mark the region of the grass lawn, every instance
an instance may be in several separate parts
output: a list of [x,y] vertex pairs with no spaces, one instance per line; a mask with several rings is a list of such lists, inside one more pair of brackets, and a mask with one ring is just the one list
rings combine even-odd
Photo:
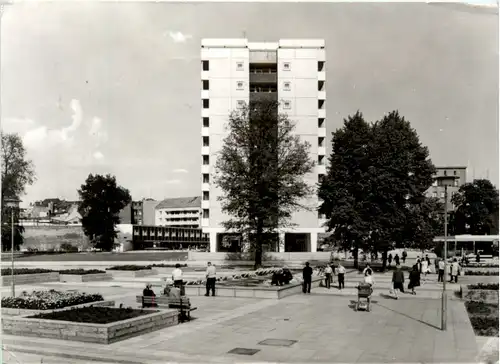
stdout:
[[82,307],[84,308],[79,308],[56,312],[37,314],[28,318],[68,321],[83,323],[106,324],[114,322],[121,321],[153,313],[159,311],[147,311],[129,308],[94,307]]
[[[70,261],[139,261],[149,261],[153,262],[170,261],[183,261],[187,260],[188,254],[187,252],[164,252],[128,253],[107,253],[97,252],[95,253],[85,252],[83,253],[72,253],[27,255],[15,257],[15,260],[19,262],[40,261],[53,261],[57,262]],[[9,260],[10,256],[2,254],[2,261]]]
[[499,337],[499,306],[496,304],[489,304],[481,302],[470,301],[465,303],[466,308],[472,325],[475,333],[478,336],[482,336]]

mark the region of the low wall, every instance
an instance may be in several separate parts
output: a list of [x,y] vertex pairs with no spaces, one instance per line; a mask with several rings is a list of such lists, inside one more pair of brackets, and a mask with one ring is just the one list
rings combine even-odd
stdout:
[[2,328],[4,334],[57,339],[104,344],[108,344],[153,331],[178,324],[178,310],[161,310],[161,311],[130,319],[108,324],[100,324],[80,323],[56,320],[39,319],[15,316],[11,317],[2,317]]
[[150,269],[146,269],[144,270],[131,271],[123,270],[107,270],[107,273],[112,275],[113,277],[126,278],[136,278],[148,276],[157,274],[156,270]]
[[[245,287],[216,285],[216,295],[223,297],[237,297],[267,299],[281,299],[285,297],[300,293],[302,292],[302,284],[298,283],[299,284],[291,284],[279,287],[274,286],[272,287]],[[186,296],[202,296],[206,294],[206,286],[200,286],[186,285],[185,290]],[[318,277],[312,278],[312,287],[318,287],[323,278]]]
[[[330,260],[331,252],[269,252],[264,254],[264,262],[281,261],[293,261],[302,262],[315,260],[328,261]],[[230,262],[235,261],[248,261],[252,264],[253,259],[250,254],[246,253],[207,252],[200,252],[188,251],[188,261],[226,261]]]
[[72,274],[60,274],[60,282],[78,283],[85,282],[97,281],[112,280],[113,278],[111,274],[109,273],[99,273],[95,274],[76,275]]
[[13,308],[6,308],[2,307],[1,310],[2,315],[17,316],[28,316],[37,314],[42,313],[62,311],[69,309],[72,309],[82,307],[95,306],[114,307],[116,301],[109,300],[100,301],[92,302],[87,303],[78,305],[70,306],[58,309],[40,310],[36,310]]
[[[28,274],[18,275],[14,275],[14,283],[17,285],[21,285],[41,283],[52,282],[58,282],[60,279],[58,272],[51,272],[47,273]],[[11,275],[1,276],[2,282],[2,286],[9,286],[12,284],[12,280]]]

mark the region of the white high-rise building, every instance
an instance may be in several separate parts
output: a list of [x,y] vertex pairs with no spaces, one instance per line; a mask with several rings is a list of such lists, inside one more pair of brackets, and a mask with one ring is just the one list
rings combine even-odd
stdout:
[[[295,133],[311,144],[310,153],[311,159],[317,162],[313,172],[305,177],[308,182],[315,186],[321,177],[325,175],[326,148],[325,71],[325,40],[296,40],[288,39],[275,42],[255,43],[249,42],[245,39],[203,39],[201,47],[201,90],[202,106],[201,114],[202,146],[202,227],[204,233],[210,233],[210,252],[226,251],[221,242],[225,232],[221,223],[229,217],[222,213],[220,203],[217,198],[222,192],[213,184],[213,178],[216,154],[220,151],[226,132],[225,128],[230,112],[244,103],[263,98],[280,101],[280,112],[288,114],[289,118],[296,123]],[[326,232],[316,210],[319,203],[316,195],[304,202],[311,207],[313,211],[301,210],[294,213],[292,219],[293,227],[287,228],[280,232],[279,251],[317,251],[318,233]]]

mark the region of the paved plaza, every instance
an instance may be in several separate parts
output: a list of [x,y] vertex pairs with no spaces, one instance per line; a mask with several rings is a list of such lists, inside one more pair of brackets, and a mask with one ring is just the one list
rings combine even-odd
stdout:
[[[295,295],[280,300],[219,297],[191,297],[192,304],[198,308],[193,314],[195,319],[190,322],[167,328],[108,345],[93,344],[59,340],[3,335],[4,363],[40,363],[41,357],[44,363],[76,363],[94,361],[102,363],[135,363],[198,362],[228,363],[233,362],[345,362],[353,363],[400,362],[459,362],[468,363],[477,362],[479,353],[476,339],[462,302],[451,298],[448,305],[448,331],[440,331],[440,300],[435,298],[404,295],[397,301],[381,291],[388,292],[390,278],[386,275],[379,275],[377,281],[385,287],[373,297],[372,312],[355,312],[353,306],[356,296],[332,294],[338,289],[315,288],[311,295]],[[142,288],[142,280],[129,287],[123,282],[110,281],[81,284],[48,283],[38,286],[19,286],[18,290],[46,289],[71,290],[102,293],[106,299],[112,299],[119,305],[138,307],[135,298]],[[228,354],[234,348],[252,349],[256,352],[252,355]],[[355,273],[347,276],[353,283],[357,278]],[[8,294],[9,287],[2,287],[2,294]],[[277,339],[271,342],[261,343],[266,339]],[[429,287],[433,284],[438,289],[437,283],[429,283]],[[18,361],[14,357],[26,359]]]

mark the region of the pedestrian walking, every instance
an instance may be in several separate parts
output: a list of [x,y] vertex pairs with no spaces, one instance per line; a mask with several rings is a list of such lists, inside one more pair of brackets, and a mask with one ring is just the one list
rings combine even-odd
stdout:
[[400,265],[400,258],[398,254],[396,252],[395,258],[394,256],[394,261],[396,266]]
[[331,287],[331,282],[333,271],[330,265],[327,265],[324,272],[325,274],[325,285],[327,289],[330,289]]
[[400,264],[396,265],[396,269],[393,273],[392,279],[393,287],[393,292],[396,298],[397,300],[398,298],[398,290],[402,293],[404,293],[404,274],[401,270]]
[[450,283],[452,283],[454,280],[454,283],[458,283],[458,276],[460,271],[460,267],[456,258],[455,257],[451,265],[450,274],[451,275],[450,279]]
[[340,262],[339,261],[337,268],[337,273],[339,289],[340,290],[344,288],[345,288],[345,277],[346,269],[342,266]]
[[390,268],[391,263],[393,259],[391,252],[388,257],[388,265]]
[[212,296],[215,296],[215,292],[216,274],[216,269],[214,265],[213,266],[211,262],[208,262],[207,266],[206,275],[207,280],[206,283],[206,292],[205,296],[209,296],[210,291],[212,292]]
[[183,273],[180,267],[179,263],[175,264],[175,268],[172,272],[172,279],[174,283],[174,286],[180,289],[181,295],[181,296],[185,296],[185,292],[183,284]]
[[312,277],[313,271],[309,264],[309,262],[305,262],[305,266],[303,269],[303,291],[304,295],[306,293],[310,294],[312,282]]
[[444,259],[440,259],[438,263],[438,282],[443,282],[445,271],[445,263]]
[[367,263],[362,273],[363,275],[364,276],[365,276],[367,271],[369,270],[372,274],[373,272],[372,268],[371,268],[369,263]]
[[420,272],[418,267],[416,263],[412,269],[412,270],[409,274],[409,282],[408,289],[412,290],[411,294],[416,295],[415,288],[416,287],[420,286]]
[[407,253],[405,249],[402,254],[402,261],[404,265],[407,257]]
[[421,262],[421,274],[423,274],[423,280],[425,284],[427,274],[428,272],[428,263],[424,258]]
[[416,262],[417,268],[420,274],[421,272],[422,274],[422,267],[421,260],[419,256],[417,256],[417,258]]

